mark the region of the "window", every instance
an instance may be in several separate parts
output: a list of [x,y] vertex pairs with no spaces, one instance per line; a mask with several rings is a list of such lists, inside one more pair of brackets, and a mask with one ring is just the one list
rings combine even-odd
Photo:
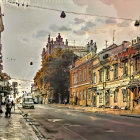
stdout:
[[92,99],[91,98],[91,94],[92,93],[88,92],[88,100]]
[[136,72],[139,71],[139,61],[140,61],[138,56],[135,60],[135,70]]
[[33,102],[33,99],[31,98],[24,98],[24,102]]
[[118,77],[118,64],[115,64],[114,67],[114,79],[117,79]]
[[79,75],[79,82],[82,82],[82,72],[80,70]]
[[76,72],[75,77],[75,83],[79,82],[78,81],[78,74]]
[[103,69],[99,71],[99,81],[102,82],[103,82],[103,73],[104,75]]
[[83,90],[83,99],[86,100],[86,90]]
[[78,93],[77,91],[75,96],[78,97]]
[[110,67],[107,67],[106,70],[106,80],[108,81],[110,78]]
[[82,100],[82,91],[80,91],[80,100]]
[[127,102],[127,90],[126,89],[122,89],[123,98],[123,102]]
[[96,72],[94,72],[93,75],[93,83],[96,84]]
[[102,93],[99,93],[99,103],[102,103]]
[[86,81],[86,69],[84,69],[84,81]]
[[118,92],[116,91],[114,91],[114,103],[118,102]]
[[72,79],[74,85],[75,83],[75,74],[73,74],[73,81]]
[[127,76],[128,74],[128,62],[124,62],[123,74]]

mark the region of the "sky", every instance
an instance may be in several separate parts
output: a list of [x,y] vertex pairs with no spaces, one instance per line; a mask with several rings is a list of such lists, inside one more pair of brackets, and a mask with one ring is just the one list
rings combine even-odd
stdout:
[[[30,85],[36,73],[41,67],[41,57],[42,49],[46,46],[47,40],[49,33],[54,39],[60,32],[64,40],[68,39],[70,45],[73,45],[75,39],[75,45],[79,45],[86,46],[87,42],[93,39],[97,44],[98,52],[105,48],[105,40],[107,40],[109,46],[114,42],[112,41],[113,35],[113,30],[115,30],[115,43],[118,45],[122,43],[122,41],[126,40],[130,41],[140,35],[140,27],[134,27],[134,21],[114,19],[108,18],[103,18],[94,16],[76,15],[67,13],[64,19],[60,18],[60,12],[43,9],[33,8],[29,7],[27,8],[10,4],[3,0],[2,7],[2,13],[4,13],[3,20],[4,25],[5,29],[2,35],[2,41],[3,49],[2,47],[4,71],[11,76],[11,78],[28,80],[30,81],[15,80],[19,82],[19,90],[21,91],[30,90]],[[57,9],[63,11],[67,11],[97,15],[122,18],[136,19],[140,20],[140,10],[139,6],[140,4],[140,0],[17,0],[22,4],[23,2],[32,5],[45,7]],[[31,67],[30,62],[34,62]]]

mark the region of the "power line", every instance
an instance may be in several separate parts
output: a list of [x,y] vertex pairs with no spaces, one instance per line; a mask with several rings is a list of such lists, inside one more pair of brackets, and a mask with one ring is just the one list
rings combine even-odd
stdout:
[[12,78],[10,79],[17,80],[24,81],[33,82],[33,80],[20,79],[16,78]]
[[[117,19],[124,20],[132,21],[136,21],[138,19],[134,19],[128,18],[118,17],[106,16],[93,14],[87,13],[83,13],[71,11],[65,11],[65,13],[77,15],[84,16],[98,17],[105,18]],[[28,7],[41,9],[54,11],[62,13],[61,12],[63,11],[58,9],[46,7],[33,5],[27,3],[26,5],[25,2],[23,6],[23,4],[19,4],[23,7],[27,7],[28,9]],[[14,5],[15,4],[16,5],[20,3],[15,2],[7,2],[10,4]]]

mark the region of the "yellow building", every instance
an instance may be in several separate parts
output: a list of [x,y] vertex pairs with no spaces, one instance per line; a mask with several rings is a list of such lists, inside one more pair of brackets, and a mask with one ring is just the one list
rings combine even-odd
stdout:
[[76,61],[74,65],[70,68],[70,103],[76,105],[80,105],[85,106],[90,105],[92,104],[92,100],[91,96],[92,92],[89,91],[89,89],[91,85],[92,78],[91,74],[92,66],[92,62],[95,56],[96,56],[96,52],[97,48],[96,49],[96,44],[95,42],[94,44],[92,39],[91,42],[87,44],[87,49],[89,53],[88,53],[84,56]]
[[140,45],[139,38],[137,38],[137,42],[135,45],[125,41],[120,45],[118,46],[114,44],[109,47],[98,53],[98,57],[93,62],[93,78],[92,90],[93,100],[93,105],[99,107],[123,108],[127,109],[128,108],[133,109],[134,105],[138,104],[139,103],[140,95],[140,80],[139,82],[140,76],[140,54],[139,49],[140,51]]

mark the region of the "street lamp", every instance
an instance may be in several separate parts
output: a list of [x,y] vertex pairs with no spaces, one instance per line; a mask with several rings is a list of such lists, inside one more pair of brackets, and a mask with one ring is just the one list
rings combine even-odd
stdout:
[[136,26],[136,27],[140,26],[140,21],[136,20],[134,26]]
[[60,16],[61,18],[65,18],[66,16],[65,12],[63,10]]

